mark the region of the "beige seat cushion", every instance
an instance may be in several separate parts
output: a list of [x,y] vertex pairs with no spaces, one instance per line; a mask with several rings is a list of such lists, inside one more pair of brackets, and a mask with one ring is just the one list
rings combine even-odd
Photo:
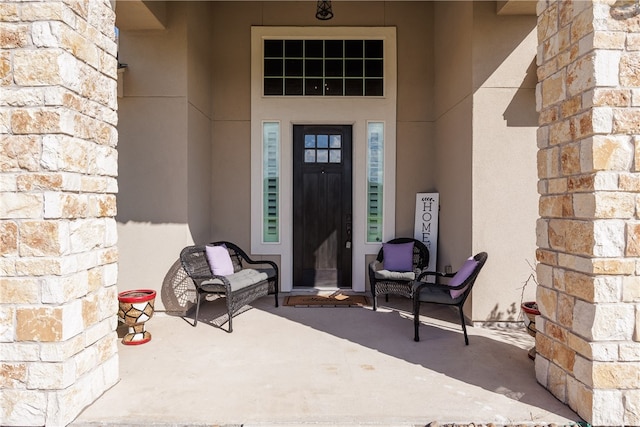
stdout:
[[[231,285],[231,290],[234,291],[253,285],[259,282],[267,280],[268,276],[267,273],[258,271],[254,269],[243,269],[233,274],[225,276]],[[208,280],[202,283],[201,286],[211,284],[221,285],[224,283],[219,279],[211,279],[213,280]]]
[[381,270],[375,271],[375,278],[379,280],[395,280],[410,281],[415,280],[415,272],[401,272],[385,270]]

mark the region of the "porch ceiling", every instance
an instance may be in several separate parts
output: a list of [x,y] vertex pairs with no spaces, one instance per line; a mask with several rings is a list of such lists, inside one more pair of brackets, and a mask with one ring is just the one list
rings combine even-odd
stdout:
[[[116,10],[116,26],[123,30],[161,30],[165,28],[166,24],[166,1],[132,0],[115,0]],[[496,0],[496,13],[499,15],[536,15],[536,0]]]
[[115,4],[116,18],[116,26],[122,30],[160,30],[165,29],[166,23],[166,1],[122,0],[117,0]]
[[496,10],[498,15],[536,15],[536,1],[524,0],[497,0],[496,3]]

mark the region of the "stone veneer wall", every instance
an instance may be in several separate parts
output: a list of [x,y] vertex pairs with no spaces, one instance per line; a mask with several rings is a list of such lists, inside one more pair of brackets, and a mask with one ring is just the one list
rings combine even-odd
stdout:
[[[593,425],[640,425],[640,16],[614,17],[621,9],[611,8],[613,1],[542,1],[538,1],[538,78],[537,98],[540,124],[538,135],[539,206],[537,268],[538,283],[537,301],[542,315],[538,317],[536,372],[538,381]],[[635,6],[618,2],[628,11]]]
[[116,246],[117,138],[117,65],[114,29],[115,15],[108,0],[20,1],[3,0],[0,7],[0,425],[66,425],[118,380],[117,335],[117,250]]

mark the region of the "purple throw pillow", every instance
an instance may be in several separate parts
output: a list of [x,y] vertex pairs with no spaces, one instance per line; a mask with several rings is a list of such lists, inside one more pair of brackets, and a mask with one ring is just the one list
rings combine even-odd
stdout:
[[413,271],[413,256],[414,242],[409,242],[407,243],[383,243],[383,266],[386,271],[407,272]]
[[[478,264],[478,263],[473,257],[469,257],[455,275],[453,276],[449,282],[449,286],[455,287],[463,283],[473,272]],[[457,290],[451,290],[450,294],[453,299],[457,298],[464,293],[467,287],[465,286],[464,288]]]
[[205,249],[208,263],[211,270],[214,275],[220,275],[224,276],[234,274],[234,267],[227,248],[223,245],[218,246],[206,246]]

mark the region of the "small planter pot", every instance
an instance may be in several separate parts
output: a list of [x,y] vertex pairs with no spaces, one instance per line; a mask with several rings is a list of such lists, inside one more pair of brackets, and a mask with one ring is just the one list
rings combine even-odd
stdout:
[[126,345],[136,345],[143,344],[151,340],[151,334],[145,330],[145,323],[153,316],[154,310],[154,304],[156,296],[156,291],[148,289],[141,289],[137,290],[130,290],[122,292],[118,294],[119,306],[118,317],[121,322],[128,326],[128,333],[122,338],[122,343]]
[[[531,336],[535,338],[537,330],[535,324],[535,316],[540,315],[540,312],[535,301],[531,301],[529,302],[525,302],[521,304],[521,308],[524,314],[524,323],[527,331]],[[535,346],[529,350],[528,354],[529,358],[533,360],[535,359],[536,351]]]

